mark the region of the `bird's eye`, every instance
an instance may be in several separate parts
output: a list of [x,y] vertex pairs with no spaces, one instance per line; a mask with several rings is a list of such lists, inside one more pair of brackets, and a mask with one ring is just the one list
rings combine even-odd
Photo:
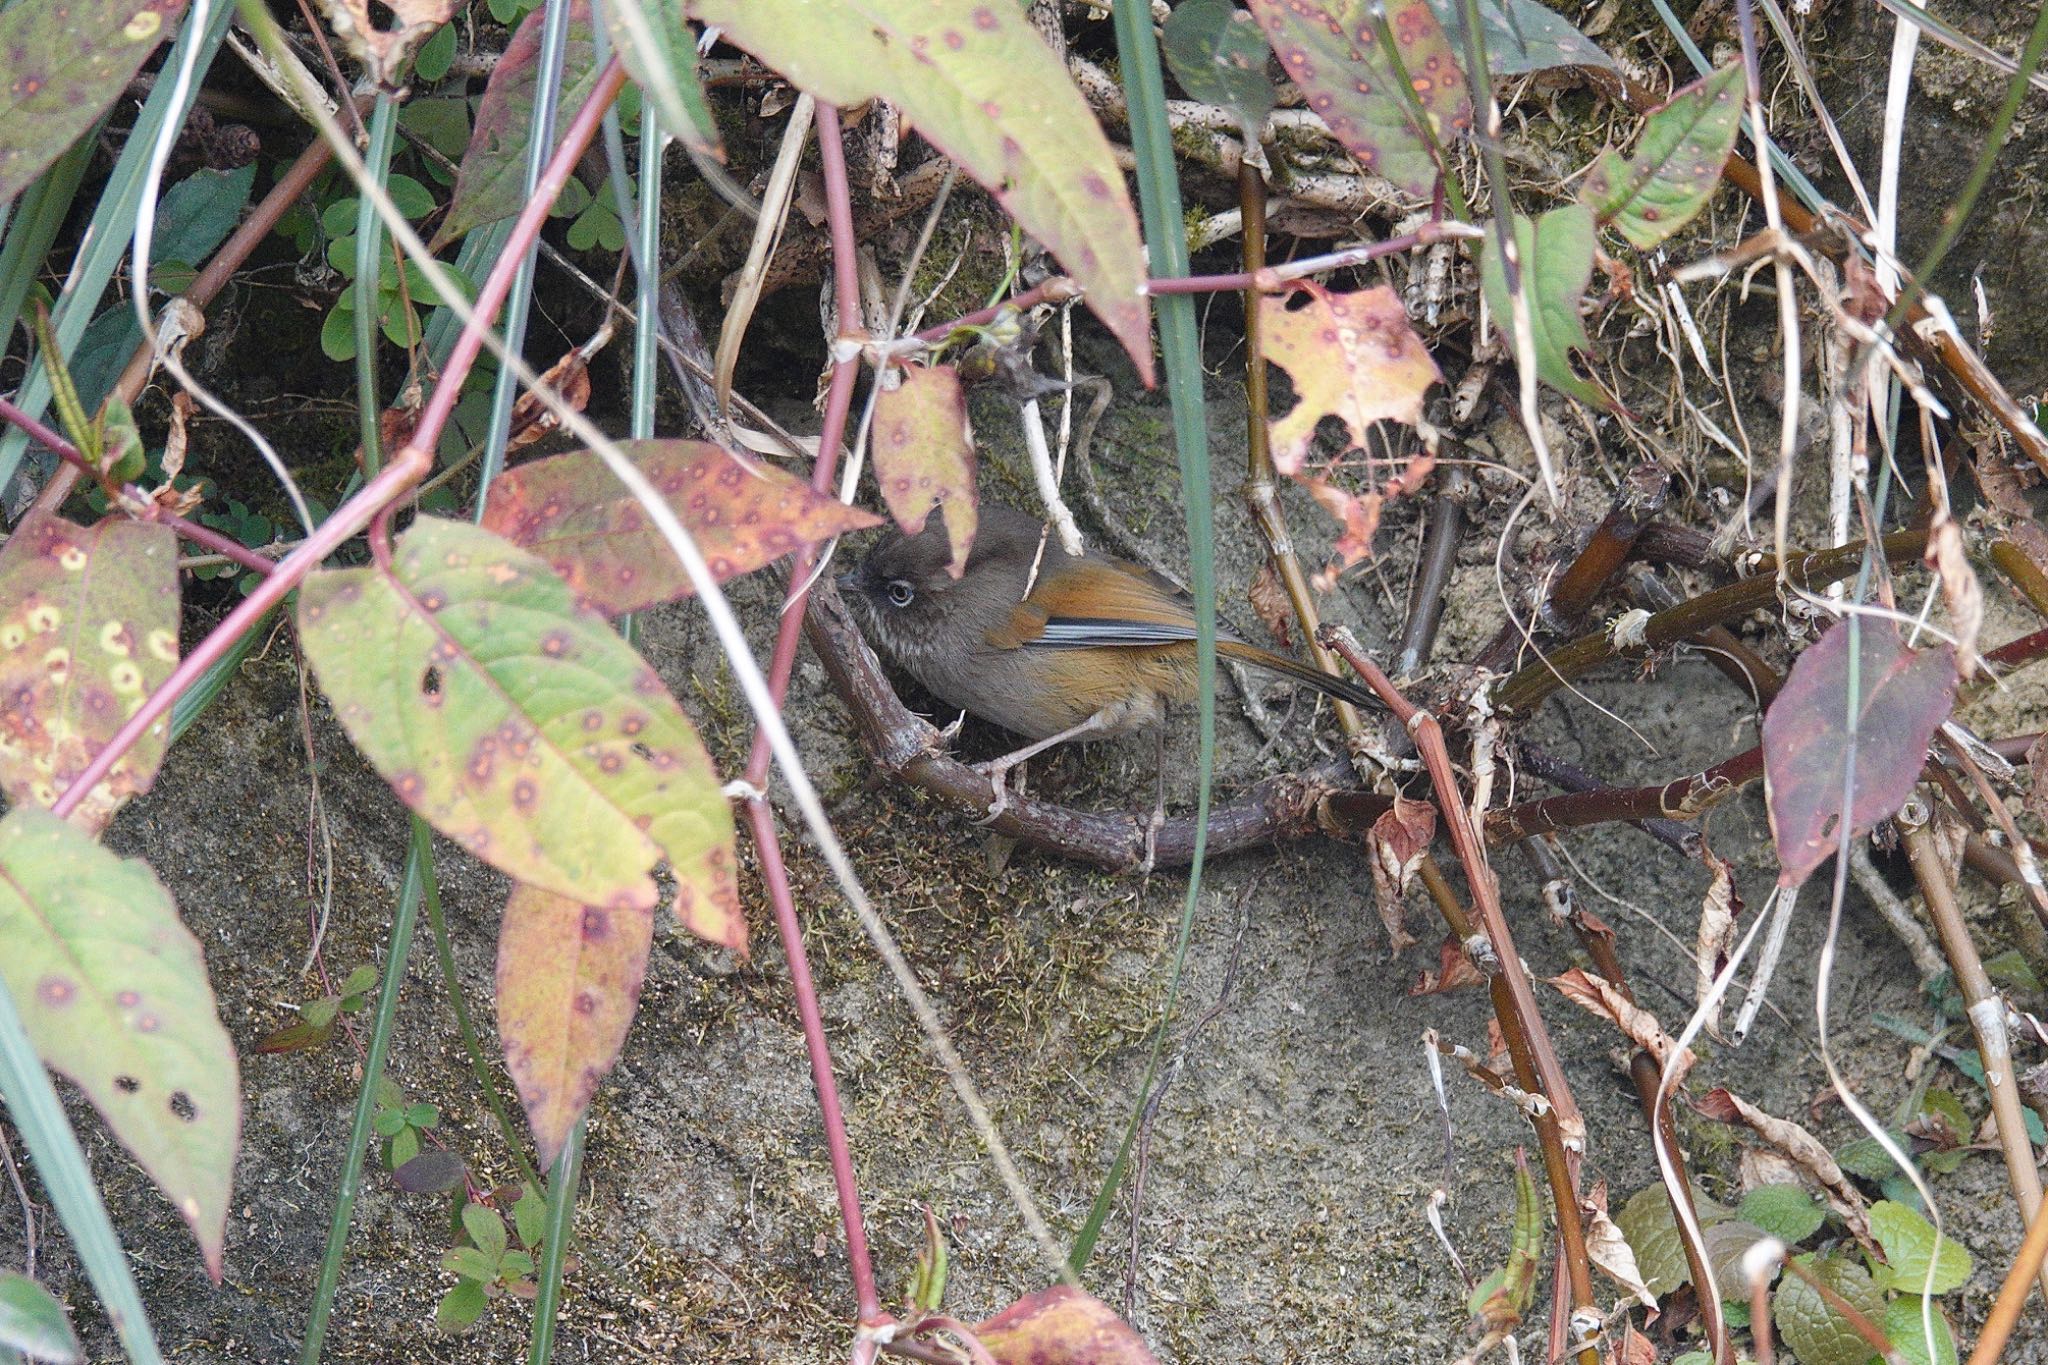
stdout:
[[915,590],[912,584],[904,580],[898,579],[889,581],[885,590],[890,602],[898,608],[908,607],[915,598]]

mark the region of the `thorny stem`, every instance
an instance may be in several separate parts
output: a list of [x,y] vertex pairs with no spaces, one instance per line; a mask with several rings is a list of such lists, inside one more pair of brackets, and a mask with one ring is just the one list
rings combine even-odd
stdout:
[[1438,795],[1438,809],[1467,879],[1478,933],[1491,945],[1492,963],[1475,963],[1504,993],[1495,1010],[1521,1086],[1548,1099],[1549,1108],[1535,1120],[1572,1292],[1575,1338],[1582,1342],[1598,1326],[1575,1321],[1594,1304],[1590,1265],[1581,1219],[1576,1174],[1585,1139],[1585,1125],[1551,1041],[1512,936],[1484,848],[1464,804],[1441,729],[1433,715],[1408,701],[1346,631],[1324,626],[1321,641],[1344,659],[1388,706],[1412,736]]
[[1512,841],[1582,826],[1617,821],[1692,820],[1763,775],[1763,753],[1759,745],[1711,767],[1667,783],[1630,788],[1599,788],[1536,800],[1489,813],[1486,819],[1487,838],[1492,842]]
[[[1263,348],[1263,328],[1258,291],[1247,284],[1244,296],[1245,388],[1247,403],[1248,470],[1243,492],[1268,548],[1268,564],[1281,583],[1317,668],[1336,674],[1337,657],[1318,642],[1319,612],[1295,551],[1285,516],[1278,502],[1276,470],[1271,450],[1269,427],[1268,365]],[[1247,161],[1239,167],[1239,199],[1242,216],[1242,255],[1249,280],[1265,268],[1265,187],[1261,172]],[[1364,740],[1365,727],[1356,707],[1341,701],[1334,703],[1335,714],[1347,740],[1355,744]]]
[[[757,848],[804,1035],[844,1230],[860,1321],[874,1320],[883,1312],[865,1232],[861,1199],[826,1037],[775,826],[773,809],[763,798],[746,801],[748,823]],[[825,186],[839,330],[843,338],[859,334],[861,315],[852,209],[838,109],[822,102],[816,108],[819,155]],[[779,705],[785,697],[793,669],[816,557],[808,546],[796,555],[767,673],[768,690]],[[834,361],[811,482],[814,490],[829,496],[858,374],[859,359],[853,355]],[[746,771],[746,782],[759,791],[773,761],[766,732],[757,728]]]
[[[1963,917],[1923,808],[1921,820],[1901,819],[1904,845],[1934,926],[1964,1001],[1982,1061],[1985,1082],[2010,1183],[2024,1218],[2031,1223],[2043,1208],[2043,1192],[2015,1083],[2011,1045],[2004,1018],[2005,1005],[1989,979]],[[2048,1267],[2040,1272],[2044,1295],[2048,1295]]]

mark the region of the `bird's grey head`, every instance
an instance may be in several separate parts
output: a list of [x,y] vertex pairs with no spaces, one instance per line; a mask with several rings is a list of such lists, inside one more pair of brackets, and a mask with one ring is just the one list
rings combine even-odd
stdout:
[[1035,548],[1042,528],[1035,520],[1013,510],[984,503],[966,570],[957,580],[950,572],[951,550],[940,507],[915,536],[891,530],[873,545],[858,567],[839,576],[837,581],[878,650],[916,675],[932,660],[953,657],[985,647],[988,630],[1003,622],[1023,595],[1030,551],[1018,552],[1023,544]]

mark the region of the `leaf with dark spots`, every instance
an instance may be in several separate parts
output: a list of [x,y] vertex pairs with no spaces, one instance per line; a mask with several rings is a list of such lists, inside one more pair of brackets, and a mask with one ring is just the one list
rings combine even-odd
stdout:
[[[493,480],[481,524],[545,559],[592,607],[615,616],[691,595],[688,578],[642,506],[592,451],[577,451],[520,465]],[[766,463],[744,462],[706,441],[660,439],[621,442],[621,449],[660,492],[721,582],[752,571],[806,546],[880,523],[878,517],[819,493],[786,471]]]
[[1603,152],[1583,181],[1580,197],[1602,223],[1610,222],[1637,248],[1647,250],[1674,235],[1702,209],[1720,182],[1723,168],[1734,146],[1744,109],[1744,72],[1739,62],[1715,72],[1685,88],[1649,117],[1636,153],[1627,159],[1611,148]]
[[1153,376],[1148,305],[1140,291],[1147,272],[1135,211],[1107,138],[1061,64],[1014,0],[803,0],[771,5],[749,0],[690,0],[690,13],[818,99],[851,109],[879,97],[900,109],[907,121],[993,195],[1005,211],[1051,252],[1084,290],[1087,304],[1119,340],[1148,386]]
[[521,1098],[543,1167],[550,1166],[602,1080],[617,1062],[640,994],[652,941],[652,916],[634,909],[605,910],[522,885],[513,889],[501,924],[497,962],[497,1003],[499,1030],[508,1069]]
[[733,822],[718,780],[690,721],[644,661],[542,561],[480,527],[422,516],[400,539],[387,565],[315,572],[302,587],[298,621],[306,653],[344,728],[405,803],[456,843],[515,878],[585,904],[649,908],[658,897],[651,871],[665,857],[692,912],[727,925],[726,943],[742,935],[734,883]]
[[228,1198],[241,1121],[238,1070],[232,1045],[218,1017],[199,943],[180,921],[172,898],[142,861],[118,858],[73,825],[37,809],[20,806],[0,821],[0,974],[42,1061],[77,1084],[191,1228],[214,1280],[220,1279]]
[[898,380],[892,385],[886,376],[876,396],[872,443],[875,473],[885,504],[898,524],[908,535],[920,532],[933,506],[943,504],[952,557],[950,571],[956,578],[963,572],[978,523],[975,499],[975,451],[959,377],[952,367],[911,365],[892,373]]
[[[0,551],[0,786],[12,804],[49,808],[154,690],[167,679],[177,663],[179,607],[175,536],[167,527],[115,517],[86,528],[37,511],[25,519]],[[73,821],[96,833],[131,796],[149,790],[167,747],[168,725],[161,722],[149,729],[77,808]]]
[[1296,82],[1341,145],[1366,171],[1382,177],[1412,196],[1428,199],[1442,170],[1436,152],[1471,130],[1471,105],[1462,70],[1442,26],[1426,0],[1384,0],[1385,26],[1396,50],[1388,52],[1375,16],[1380,0],[1248,0],[1287,76]]
[[0,13],[0,206],[7,205],[119,99],[138,70],[168,34],[185,7],[185,0],[77,0],[61,5],[48,0],[27,0]]
[[1953,652],[1945,646],[1919,652],[1908,648],[1893,621],[1872,617],[1838,623],[1800,655],[1764,719],[1762,736],[1768,811],[1781,868],[1780,884],[1796,887],[1834,853],[1844,839],[1857,837],[1900,809],[1922,770],[1933,734],[1952,709],[1957,681]]
[[1083,1291],[1063,1284],[1021,1298],[997,1315],[973,1327],[974,1335],[999,1365],[1157,1365],[1157,1359],[1140,1336],[1105,1304]]
[[[523,171],[539,76],[540,39],[545,10],[536,8],[523,20],[492,69],[476,115],[469,144],[461,160],[449,210],[432,244],[437,251],[476,227],[518,214],[525,202]],[[588,0],[572,0],[563,58],[562,79],[554,137],[557,141],[595,84],[597,73]]]

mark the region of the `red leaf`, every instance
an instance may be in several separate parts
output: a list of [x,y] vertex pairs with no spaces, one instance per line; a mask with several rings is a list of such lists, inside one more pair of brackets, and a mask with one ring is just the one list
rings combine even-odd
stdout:
[[521,883],[513,889],[502,920],[497,963],[497,1003],[500,1033],[509,1071],[519,1092],[543,1165],[551,1165],[575,1122],[617,1060],[639,998],[652,940],[652,914],[644,909],[590,907]]
[[1486,984],[1486,977],[1473,965],[1456,935],[1446,935],[1439,948],[1439,968],[1435,971],[1424,970],[1407,993],[1411,997],[1425,996]]
[[[688,578],[642,507],[592,451],[576,451],[519,465],[493,481],[481,524],[540,556],[591,605],[613,617],[690,595]],[[818,493],[779,467],[742,461],[707,442],[667,439],[622,442],[620,447],[660,492],[696,542],[716,578],[722,582],[754,570],[810,544],[879,524],[879,518]]]
[[975,509],[975,453],[961,386],[953,366],[908,366],[901,369],[899,382],[889,388],[887,376],[876,400],[872,447],[877,482],[890,513],[907,535],[920,532],[934,504],[946,504],[946,524],[953,553],[951,572],[957,578],[963,571],[978,521]]
[[1082,1291],[1061,1284],[1019,1299],[998,1315],[974,1327],[974,1334],[1000,1365],[1157,1365],[1157,1359],[1141,1338],[1106,1305]]
[[[1842,839],[1864,833],[1899,810],[1921,772],[1932,735],[1951,711],[1957,679],[1953,654],[1946,646],[1922,652],[1907,648],[1894,623],[1878,617],[1834,625],[1796,660],[1784,688],[1768,710],[1762,732],[1769,815],[1781,865],[1781,885],[1797,886],[1838,849]],[[1850,713],[1851,639],[1856,639],[1855,711]],[[1847,812],[1843,807],[1844,786],[1853,760],[1853,787]]]

